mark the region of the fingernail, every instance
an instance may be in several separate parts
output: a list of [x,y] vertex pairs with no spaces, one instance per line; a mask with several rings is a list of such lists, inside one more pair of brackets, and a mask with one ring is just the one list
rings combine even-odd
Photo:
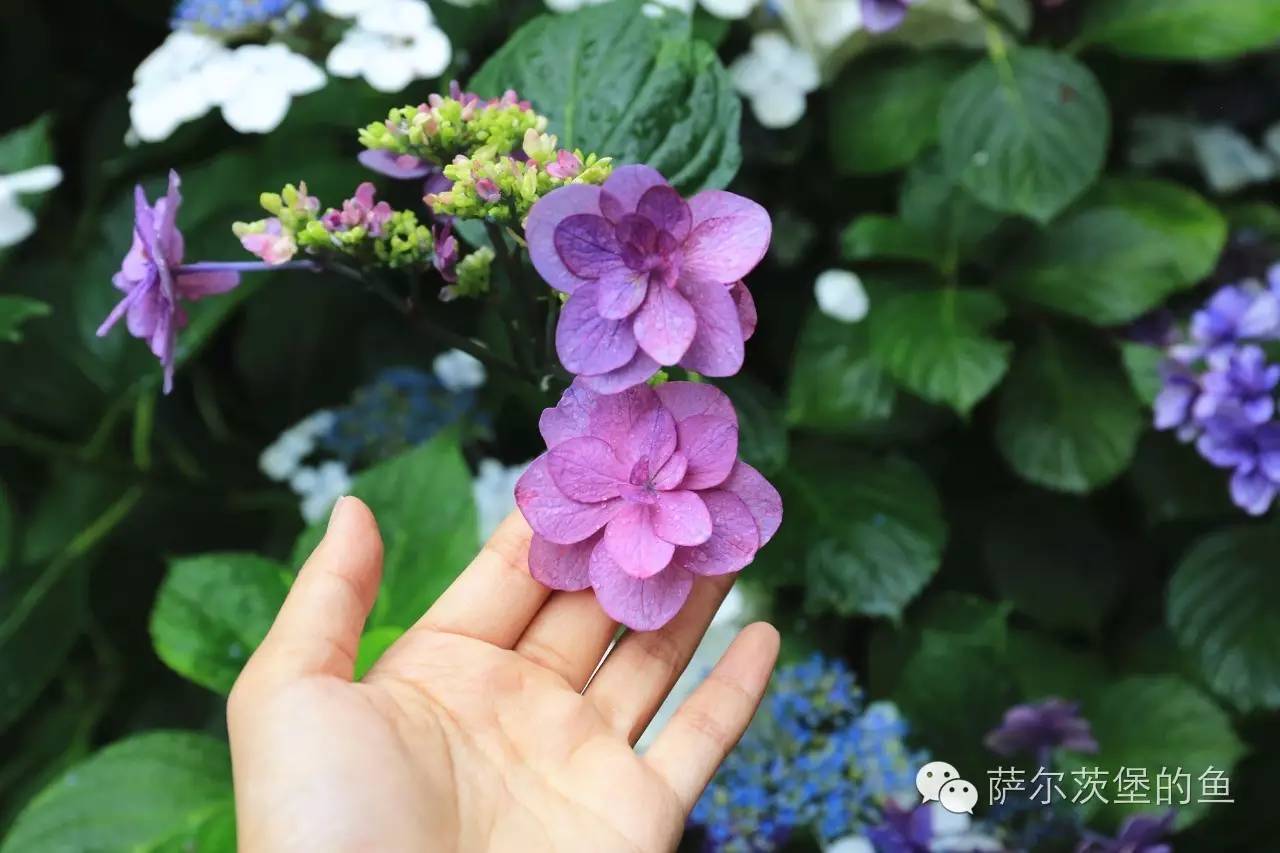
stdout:
[[343,495],[338,498],[333,507],[326,528],[326,534],[333,526],[334,522],[338,515],[341,507],[347,496]]

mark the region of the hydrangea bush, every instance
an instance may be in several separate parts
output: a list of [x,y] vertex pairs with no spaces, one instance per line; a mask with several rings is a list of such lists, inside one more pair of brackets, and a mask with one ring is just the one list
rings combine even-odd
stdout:
[[[627,631],[663,630],[703,576],[737,574],[737,595],[686,676],[701,675],[742,619],[769,618],[783,631],[784,658],[757,720],[695,808],[688,849],[870,851],[1265,850],[1275,831],[1263,799],[1280,764],[1276,494],[1280,493],[1280,210],[1268,192],[1280,170],[1280,121],[1274,80],[1280,13],[1276,0],[547,0],[187,0],[113,6],[110,34],[64,24],[62,8],[30,3],[5,18],[7,79],[57,81],[7,90],[0,139],[0,664],[0,850],[235,849],[227,749],[212,722],[340,494],[357,494],[375,510],[386,540],[385,580],[358,653],[362,673],[444,590],[503,516],[519,511],[533,530],[529,572],[553,589],[588,590]],[[919,801],[914,774],[924,760],[948,761],[983,794],[972,817]],[[1062,772],[1065,802],[989,796],[988,779]],[[1077,770],[1106,775],[1105,799],[1071,800]],[[1156,800],[1160,772],[1185,773],[1186,799]],[[1146,772],[1148,800],[1115,793]]]

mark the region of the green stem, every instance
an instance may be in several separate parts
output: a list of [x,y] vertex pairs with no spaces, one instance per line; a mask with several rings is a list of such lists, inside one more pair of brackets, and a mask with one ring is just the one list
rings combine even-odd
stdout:
[[137,396],[132,437],[132,452],[135,465],[141,471],[148,471],[151,466],[151,440],[154,428],[154,418],[156,403],[156,392],[142,392]]
[[504,292],[499,295],[514,334],[513,349],[519,353],[524,364],[530,371],[535,369],[536,359],[534,353],[534,331],[536,327],[535,314],[531,293],[523,285],[519,264],[510,253],[502,227],[496,222],[485,220],[485,227],[494,249],[497,260],[502,269],[505,280]]

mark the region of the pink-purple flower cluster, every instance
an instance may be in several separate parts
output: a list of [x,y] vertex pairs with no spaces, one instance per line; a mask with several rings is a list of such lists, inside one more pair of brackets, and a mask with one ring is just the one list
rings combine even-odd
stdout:
[[1231,470],[1230,493],[1233,501],[1252,516],[1265,513],[1280,492],[1280,419],[1276,418],[1275,394],[1280,381],[1280,365],[1271,362],[1264,347],[1280,338],[1280,264],[1271,268],[1267,283],[1252,281],[1221,287],[1192,318],[1186,336],[1167,346],[1168,358],[1162,367],[1162,387],[1154,403],[1155,428],[1175,431],[1182,441],[1194,441],[1198,452],[1214,466]]
[[695,576],[740,572],[778,529],[783,511],[780,496],[761,474],[737,458],[739,424],[727,395],[712,386],[696,382],[667,382],[651,389],[646,383],[664,365],[712,376],[731,376],[743,365],[744,343],[757,325],[754,305],[742,279],[765,255],[772,227],[767,211],[748,199],[723,191],[705,191],[686,201],[654,170],[643,165],[617,168],[603,185],[568,185],[539,200],[529,213],[525,233],[533,266],[552,287],[569,295],[556,328],[555,345],[563,367],[578,376],[555,408],[545,410],[539,425],[548,447],[517,484],[516,501],[534,531],[529,568],[536,579],[559,590],[593,589],[606,613],[634,630],[653,630],[671,620],[689,596]]

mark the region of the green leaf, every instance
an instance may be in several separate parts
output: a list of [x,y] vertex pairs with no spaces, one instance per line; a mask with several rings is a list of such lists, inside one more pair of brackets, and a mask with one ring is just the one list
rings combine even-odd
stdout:
[[110,745],[71,769],[45,789],[21,812],[0,850],[4,853],[36,853],[70,851],[129,851],[180,848],[216,851],[220,848],[194,844],[212,822],[223,825],[234,810],[229,751],[225,743],[201,733],[160,731],[137,735]]
[[1167,357],[1162,349],[1148,345],[1132,342],[1123,342],[1121,346],[1121,359],[1136,397],[1146,406],[1152,405],[1162,386],[1160,368]]
[[939,108],[949,85],[969,62],[963,54],[940,51],[906,51],[889,54],[878,52],[864,56],[846,67],[831,88],[829,146],[836,170],[848,174],[872,174],[896,170],[908,164],[937,139]]
[[740,374],[717,383],[730,397],[737,412],[739,424],[739,452],[742,459],[767,475],[771,475],[785,465],[789,451],[787,426],[781,415],[782,406],[773,391],[746,375]]
[[377,661],[387,649],[391,647],[404,633],[404,628],[387,626],[370,630],[361,636],[357,653],[355,668],[355,676],[357,680],[361,679]]
[[21,329],[22,324],[31,319],[46,316],[52,311],[47,304],[38,300],[20,296],[8,296],[0,295],[0,342],[17,343],[22,340]]
[[[471,478],[454,434],[446,430],[419,447],[372,467],[357,476],[352,493],[368,505],[379,523],[384,549],[381,590],[366,624],[366,630],[386,626],[409,628],[474,557],[479,547],[475,506],[471,494]],[[305,530],[295,545],[292,564],[299,567],[323,536],[326,522],[320,522]]]
[[811,448],[789,463],[784,482],[795,540],[804,541],[803,565],[807,580],[806,603],[810,610],[898,618],[908,603],[918,595],[939,568],[947,531],[938,496],[929,478],[911,462],[901,458],[878,459],[819,452]]
[[880,364],[871,357],[869,328],[866,322],[850,324],[839,321],[815,309],[811,313],[799,336],[788,388],[787,420],[791,425],[836,433],[854,430],[861,425],[885,420],[892,414],[897,394],[893,384]]
[[916,161],[907,173],[899,201],[899,214],[903,223],[915,234],[928,235],[927,241],[933,244],[935,262],[944,271],[953,271],[960,261],[967,259],[984,240],[993,233],[1003,220],[1002,215],[980,204],[949,175],[939,154],[934,152]]
[[0,481],[0,576],[3,576],[11,554],[14,550],[12,513],[7,496],[7,491],[2,481]]
[[473,76],[470,86],[483,95],[495,96],[512,87],[550,119],[549,131],[558,135],[561,146],[613,157],[617,163],[646,163],[660,171],[683,193],[727,185],[739,167],[742,154],[738,143],[741,103],[728,75],[709,45],[683,37],[673,37],[663,24],[641,13],[638,0],[622,0],[566,15],[545,14],[522,26]]
[[952,85],[943,101],[940,116],[940,142],[947,170],[982,203],[997,210],[1022,214],[1046,223],[1088,188],[1101,171],[1108,142],[1110,116],[1105,96],[1090,71],[1067,56],[1027,47],[981,61]]
[[51,117],[47,114],[28,124],[0,137],[0,174],[10,174],[51,163],[53,156],[50,134]]
[[[1114,682],[1084,702],[1083,715],[1089,720],[1100,749],[1098,754],[1085,757],[1088,765],[1102,768],[1114,775],[1121,767],[1147,768],[1154,798],[1155,775],[1164,767],[1171,773],[1179,767],[1191,775],[1190,804],[1177,806],[1176,827],[1183,828],[1202,818],[1208,806],[1197,802],[1198,776],[1210,766],[1229,774],[1244,750],[1225,713],[1198,689],[1177,676],[1135,676]],[[1116,821],[1137,811],[1162,812],[1167,808],[1116,803],[1101,805],[1094,799],[1088,806]]]
[[1150,432],[1144,437],[1126,476],[1127,481],[1141,500],[1148,524],[1191,519],[1207,520],[1237,517],[1239,510],[1229,500],[1228,476],[1222,471],[1206,464],[1192,446],[1179,442],[1171,434]]
[[1272,47],[1280,35],[1280,0],[1161,0],[1107,0],[1089,5],[1080,37],[1080,44],[1103,46],[1121,54],[1140,58],[1200,60],[1227,59],[1248,52]]
[[1046,636],[1029,631],[1018,630],[1011,632],[1007,649],[1007,663],[1017,683],[1023,700],[1036,701],[1051,697],[1065,698],[1077,701],[1085,701],[1109,681],[1107,668],[1097,655],[1076,650]]
[[1017,474],[1036,484],[1062,492],[1085,493],[1111,481],[1129,466],[1145,420],[1122,372],[1101,353],[1077,343],[1047,333],[1016,358],[1000,397],[994,436],[1000,453]]
[[1280,551],[1280,530],[1270,527],[1238,527],[1221,530],[1199,540],[1179,564],[1168,585],[1167,621],[1182,647],[1197,659],[1207,684],[1242,711],[1280,708],[1280,572],[1276,572],[1276,556]]
[[1080,501],[1039,494],[1019,494],[1017,498],[994,508],[984,536],[984,563],[997,593],[1047,628],[1069,630],[1096,635],[1106,620],[1121,591],[1126,568],[1117,551],[1116,544]]
[[987,336],[986,331],[1003,321],[1005,309],[999,298],[990,292],[948,287],[893,296],[876,309],[877,313],[871,328],[871,352],[892,377],[909,389],[927,400],[948,405],[966,417],[970,410],[998,384],[1008,368],[1011,346]]
[[150,629],[156,653],[171,668],[185,678],[224,695],[229,692],[243,665],[265,636],[289,589],[287,570],[275,561],[245,553],[212,553],[174,560],[170,565],[151,614]]
[[874,260],[901,260],[935,264],[936,258],[929,232],[919,231],[898,218],[877,214],[864,214],[857,218],[845,228],[841,235],[842,256],[849,261]]
[[1032,240],[1003,275],[1000,284],[1009,292],[1053,310],[1103,326],[1129,322],[1164,302],[1171,294],[1190,287],[1212,272],[1228,236],[1225,219],[1198,195],[1177,185],[1149,179],[1111,179],[1102,183],[1081,205]]

